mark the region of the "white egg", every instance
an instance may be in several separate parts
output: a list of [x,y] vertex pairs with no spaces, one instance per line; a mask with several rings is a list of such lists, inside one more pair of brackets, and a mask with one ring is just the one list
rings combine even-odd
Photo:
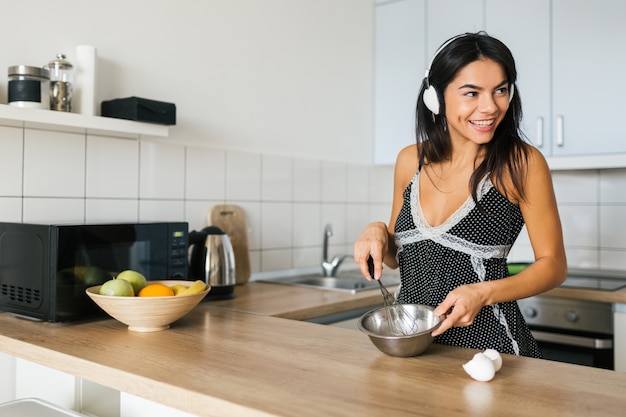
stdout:
[[472,359],[463,365],[462,364],[463,368],[469,376],[478,381],[484,382],[489,381],[495,376],[495,366],[493,361],[483,353],[479,352],[480,353],[476,353]]
[[488,358],[492,360],[495,366],[495,371],[497,372],[501,369],[502,365],[502,358],[500,354],[497,350],[493,349],[487,349],[483,352]]

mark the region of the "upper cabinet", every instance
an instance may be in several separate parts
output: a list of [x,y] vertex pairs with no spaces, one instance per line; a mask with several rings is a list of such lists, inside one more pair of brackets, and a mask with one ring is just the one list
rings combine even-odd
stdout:
[[[574,0],[469,0],[424,0],[421,4],[426,10],[424,21],[413,20],[410,25],[427,27],[424,45],[426,67],[437,47],[448,38],[462,32],[484,30],[503,41],[512,50],[518,69],[517,84],[523,106],[523,129],[529,140],[547,156],[552,169],[626,167],[626,130],[620,122],[621,110],[618,100],[626,95],[626,83],[621,82],[623,69],[626,65],[626,57],[620,44],[626,37],[626,26],[622,21],[626,13],[626,2]],[[382,125],[375,132],[376,149],[383,147],[387,136]],[[375,83],[382,89],[385,85],[379,78],[385,74],[375,72]],[[400,109],[398,105],[388,102],[385,107],[387,112]],[[394,163],[383,158],[376,158],[376,163]],[[385,5],[399,5],[410,1],[405,0]],[[377,61],[382,51],[375,50]],[[424,76],[423,71],[418,71],[420,78]],[[376,7],[377,16],[382,7]],[[387,20],[387,25],[394,24]]]
[[553,0],[552,39],[553,70],[552,79],[554,130],[552,146],[552,156],[626,152],[626,128],[622,122],[623,112],[622,100],[626,95],[626,84],[623,79],[626,60],[623,43],[626,38],[626,26],[623,21],[626,16],[626,2],[610,0]]
[[405,0],[377,4],[375,14],[375,44],[374,119],[374,164],[393,164],[400,149],[415,142],[414,126],[416,99],[422,81],[425,65],[425,54],[424,50],[425,38],[425,0]]
[[427,66],[434,54],[437,50],[445,41],[454,36],[467,32],[476,32],[484,29],[484,25],[483,0],[431,0],[427,2],[427,18],[426,22],[427,32],[427,41],[426,46],[427,56]]
[[522,100],[523,112],[522,128],[528,139],[546,155],[551,153],[551,135],[552,127],[551,104],[551,88],[550,21],[551,17],[550,2],[543,0],[486,0],[486,31],[506,44],[512,52],[515,59],[518,76],[516,83],[518,93]]

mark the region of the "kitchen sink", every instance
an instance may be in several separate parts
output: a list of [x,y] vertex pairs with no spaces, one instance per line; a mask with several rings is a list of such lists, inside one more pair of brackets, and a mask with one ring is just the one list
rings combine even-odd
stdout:
[[[351,270],[349,271],[341,271],[332,277],[323,276],[321,273],[283,277],[258,280],[262,282],[295,286],[328,290],[349,292],[354,293],[366,290],[379,289],[377,281],[367,281],[358,270]],[[400,284],[400,278],[398,274],[390,274],[383,275],[383,283],[387,286],[394,286]]]

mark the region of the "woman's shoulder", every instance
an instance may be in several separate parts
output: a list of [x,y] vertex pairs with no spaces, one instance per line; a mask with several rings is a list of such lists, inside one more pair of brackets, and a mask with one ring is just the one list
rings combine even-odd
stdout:
[[412,144],[400,150],[397,157],[396,162],[396,167],[400,167],[404,169],[408,169],[413,171],[414,174],[419,166],[419,152],[417,144]]
[[400,180],[405,183],[408,184],[419,169],[419,153],[417,144],[413,144],[402,149],[398,154],[395,167],[395,174],[396,180]]

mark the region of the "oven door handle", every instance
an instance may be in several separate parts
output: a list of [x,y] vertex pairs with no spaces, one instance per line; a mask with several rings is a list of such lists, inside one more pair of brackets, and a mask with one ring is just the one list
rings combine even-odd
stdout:
[[571,346],[595,349],[613,349],[613,339],[603,339],[579,336],[561,334],[542,331],[532,330],[531,332],[535,339],[540,342],[554,343]]

